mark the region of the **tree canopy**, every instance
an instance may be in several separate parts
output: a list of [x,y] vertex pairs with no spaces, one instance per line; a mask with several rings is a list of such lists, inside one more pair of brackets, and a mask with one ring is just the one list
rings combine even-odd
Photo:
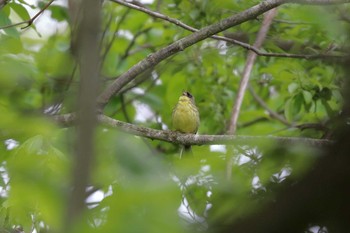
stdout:
[[[84,0],[54,1],[0,0],[0,193],[0,232],[237,232],[344,232],[348,230],[350,185],[347,153],[350,149],[349,110],[349,58],[350,6],[348,0],[280,0],[252,1],[227,0],[213,1],[204,0],[104,1]],[[200,113],[200,124],[197,136],[172,131],[172,110],[184,89],[192,94]],[[193,155],[179,156],[181,145],[192,145]],[[54,28],[38,26],[48,20]]]

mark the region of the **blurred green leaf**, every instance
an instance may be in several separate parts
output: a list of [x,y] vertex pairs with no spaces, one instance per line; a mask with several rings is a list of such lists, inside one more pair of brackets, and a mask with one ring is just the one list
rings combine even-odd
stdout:
[[54,20],[55,19],[60,22],[68,20],[69,17],[68,16],[67,8],[62,6],[56,5],[51,5],[49,8],[49,9],[52,13],[51,16]]
[[29,213],[34,214],[40,208],[40,215],[35,214],[35,218],[40,219],[48,223],[53,227],[58,229],[62,220],[64,208],[64,192],[67,185],[67,161],[64,155],[57,149],[53,147],[47,139],[40,135],[29,139],[16,149],[11,157],[8,161],[8,171],[11,178],[11,188],[7,205],[10,210],[10,216],[15,222],[11,223],[21,225],[28,230],[31,228],[32,217]]
[[30,18],[30,16],[26,8],[21,4],[16,3],[14,2],[10,2],[8,5],[10,8],[14,10],[23,21],[29,20]]
[[[92,168],[89,186],[88,208],[84,214],[90,220],[77,225],[75,232],[180,232],[210,231],[212,226],[230,223],[256,211],[268,200],[273,201],[279,187],[302,177],[312,167],[316,148],[255,142],[248,145],[192,146],[193,155],[179,159],[180,146],[127,134],[102,125],[97,128],[94,143],[96,155]],[[72,55],[76,53],[71,41],[75,26],[69,21],[66,5],[51,5],[48,9],[54,22],[60,22],[54,34],[35,34],[35,25],[25,30],[12,27],[0,31],[0,150],[1,191],[0,225],[12,231],[14,227],[22,227],[25,232],[62,232],[70,187],[70,174],[76,146],[76,128],[52,124],[51,114],[75,112],[80,81],[78,77],[80,70]],[[171,129],[172,110],[183,90],[191,91],[200,112],[201,123],[198,134],[225,134],[246,62],[247,50],[227,42],[206,39],[167,59],[137,77],[129,85],[136,85],[119,95],[112,96],[103,113],[116,119],[157,129]],[[306,59],[259,56],[253,67],[250,84],[256,93],[269,109],[284,116],[290,123],[324,125],[333,132],[333,119],[341,113],[343,99],[341,89],[345,81],[341,64],[327,59]],[[101,80],[100,93],[130,68],[153,53],[191,33],[173,24],[111,2],[103,2],[101,33]],[[280,8],[265,40],[263,51],[296,54],[322,54],[341,53],[348,42],[347,24],[338,18],[350,7],[344,5],[324,6],[301,6],[297,4],[287,4]],[[258,1],[198,1],[164,0],[140,5],[198,28],[202,28],[255,5]],[[289,127],[270,116],[266,108],[246,92],[240,111],[237,135],[301,137],[321,138],[327,134],[324,130]],[[28,9],[41,10],[49,1],[40,1],[35,5],[20,0],[10,2],[0,10],[0,27],[29,19]],[[224,35],[252,45],[261,27],[262,16],[226,30]],[[136,116],[147,120],[138,123]],[[39,20],[46,21],[46,13]]]
[[293,82],[294,83],[290,83],[288,86],[288,90],[290,94],[296,93],[295,92],[299,87],[299,85],[298,84]]
[[[1,10],[0,13],[0,25],[1,27],[8,26],[12,24],[12,22],[8,16],[5,12],[6,11]],[[12,37],[19,38],[19,34],[15,27],[8,27],[3,29],[6,33],[8,35]]]
[[304,100],[306,104],[310,104],[312,101],[312,94],[308,91],[303,90],[302,92]]
[[202,185],[197,184],[199,183],[195,183],[186,186],[185,192],[184,196],[189,204],[189,208],[194,211],[194,213],[200,216],[204,216],[205,211],[207,208],[208,202],[206,201],[208,198],[208,188]]

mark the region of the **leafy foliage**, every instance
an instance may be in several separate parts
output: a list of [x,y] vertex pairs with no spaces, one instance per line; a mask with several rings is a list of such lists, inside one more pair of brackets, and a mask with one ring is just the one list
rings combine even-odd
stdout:
[[[275,197],[280,183],[296,181],[312,167],[319,151],[313,148],[273,145],[222,146],[217,150],[209,146],[193,147],[194,156],[178,159],[178,147],[163,142],[146,140],[108,128],[100,126],[95,137],[96,153],[90,185],[87,189],[87,224],[77,225],[77,232],[186,232],[213,229],[209,227],[232,222],[259,209],[265,201]],[[63,128],[49,120],[51,115],[75,111],[79,81],[77,67],[70,50],[70,26],[42,38],[35,22],[26,30],[10,25],[30,19],[31,9],[40,10],[47,2],[38,2],[35,6],[23,1],[13,0],[0,9],[0,163],[0,227],[7,230],[20,228],[27,232],[62,231],[70,186],[70,173],[76,134],[74,128]],[[225,134],[246,60],[247,50],[239,46],[212,39],[206,39],[141,74],[124,88],[121,94],[112,98],[104,110],[104,114],[119,120],[158,129],[171,129],[171,114],[181,92],[188,89],[195,97],[201,116],[200,134]],[[339,115],[343,102],[341,88],[344,82],[344,72],[336,59],[307,59],[270,56],[259,56],[254,66],[250,82],[251,87],[270,109],[286,119],[288,126],[270,116],[254,97],[247,92],[241,109],[237,134],[254,135],[274,135],[319,138],[328,138],[335,126],[332,120]],[[101,43],[101,89],[106,87],[131,67],[154,52],[191,33],[179,26],[118,4],[113,1],[104,1],[103,5]],[[329,6],[301,6],[296,4],[281,6],[263,47],[266,52],[298,54],[342,54],[348,40],[349,22],[341,19],[344,13],[349,11],[349,5]],[[253,6],[259,1],[199,1],[165,0],[141,5],[197,28],[202,28],[223,18]],[[227,30],[223,35],[252,44],[261,25],[260,17]],[[67,6],[54,4],[47,9],[53,21],[70,23]]]

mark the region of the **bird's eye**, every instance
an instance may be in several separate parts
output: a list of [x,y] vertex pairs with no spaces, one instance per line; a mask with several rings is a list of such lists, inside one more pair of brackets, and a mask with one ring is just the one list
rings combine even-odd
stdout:
[[183,93],[188,97],[191,98],[193,97],[190,93],[186,91],[186,92]]

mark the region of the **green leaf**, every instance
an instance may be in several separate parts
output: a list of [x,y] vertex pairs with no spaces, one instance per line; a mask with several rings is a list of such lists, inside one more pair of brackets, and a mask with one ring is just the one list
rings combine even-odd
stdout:
[[291,122],[294,121],[297,117],[297,116],[301,109],[303,102],[303,97],[301,93],[299,93],[286,101],[284,114],[285,114],[286,119]]
[[291,94],[295,93],[295,92],[299,87],[299,85],[297,83],[293,82],[294,83],[290,83],[288,86],[288,92]]
[[293,113],[292,104],[292,99],[288,99],[285,103],[284,114],[286,119],[290,122],[294,121],[293,120],[293,116],[292,111]]
[[[0,10],[0,27],[2,27],[7,26],[12,24],[12,22],[9,18],[5,11]],[[3,29],[7,35],[11,36],[12,37],[19,38],[19,34],[16,28],[14,27],[9,27],[4,29]]]
[[310,104],[312,101],[312,94],[308,91],[303,90],[302,92],[304,100],[306,104]]
[[293,97],[293,103],[294,101],[293,108],[293,115],[297,115],[300,111],[302,107],[304,99],[302,93],[299,93]]
[[60,22],[67,20],[68,20],[69,17],[68,16],[67,8],[62,6],[56,5],[52,5],[49,7],[49,11],[50,9],[52,13],[51,16],[54,20],[55,19]]
[[207,207],[207,203],[206,199],[208,199],[207,192],[208,194],[208,189],[207,187],[203,185],[199,185],[198,183],[193,183],[195,184],[188,185],[186,188],[185,194],[184,194],[188,202],[189,206],[197,215],[202,216],[203,216],[205,211]]
[[21,4],[15,3],[16,2],[12,2],[8,4],[17,14],[17,15],[22,18],[21,19],[25,21],[25,20],[29,20],[30,18],[30,16],[26,8]]
[[330,100],[332,96],[332,92],[331,89],[330,89],[327,87],[326,87],[322,89],[320,93],[321,100],[322,99],[327,101]]

